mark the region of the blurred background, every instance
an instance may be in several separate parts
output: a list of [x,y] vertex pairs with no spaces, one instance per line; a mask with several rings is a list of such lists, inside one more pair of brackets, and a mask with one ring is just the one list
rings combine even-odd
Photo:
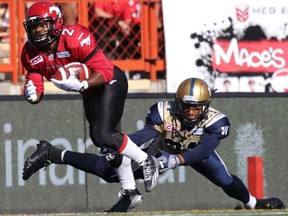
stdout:
[[[212,89],[218,89],[218,92],[258,92],[267,93],[288,91],[287,51],[288,47],[287,39],[288,31],[287,25],[288,11],[285,0],[274,1],[266,0],[259,2],[253,2],[246,0],[231,1],[221,0],[216,1],[208,0],[194,2],[187,0],[176,1],[162,0],[98,0],[90,1],[86,0],[72,1],[54,1],[60,8],[63,14],[65,26],[79,23],[90,29],[97,40],[99,46],[116,65],[123,69],[129,80],[129,92],[164,92],[173,93],[180,82],[187,77],[195,76],[204,79]],[[34,1],[18,0],[0,0],[0,94],[21,94],[25,72],[19,60],[22,47],[26,40],[25,32],[22,24],[25,19],[26,10]],[[60,93],[55,87],[47,83],[46,93]],[[125,28],[118,25],[119,20],[126,22],[129,28]],[[110,2],[111,8],[103,8],[103,2]],[[222,5],[220,9],[215,9],[218,4]]]

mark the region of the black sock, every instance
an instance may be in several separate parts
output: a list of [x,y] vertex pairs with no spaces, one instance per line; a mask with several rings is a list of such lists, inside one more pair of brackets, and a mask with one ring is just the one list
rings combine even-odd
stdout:
[[52,163],[59,164],[63,164],[62,160],[61,159],[61,155],[63,150],[61,149],[55,148],[57,147],[53,147],[49,149],[49,157],[48,155],[49,161],[50,159]]

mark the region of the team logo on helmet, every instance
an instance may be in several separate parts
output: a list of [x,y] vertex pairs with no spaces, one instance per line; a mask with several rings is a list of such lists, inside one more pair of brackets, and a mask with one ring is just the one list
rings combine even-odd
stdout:
[[54,10],[59,18],[60,17],[62,16],[62,15],[60,10],[57,6],[53,5],[54,6],[49,7],[49,11],[51,15],[53,12]]
[[185,102],[191,102],[198,101],[197,97],[193,95],[184,95],[183,100]]

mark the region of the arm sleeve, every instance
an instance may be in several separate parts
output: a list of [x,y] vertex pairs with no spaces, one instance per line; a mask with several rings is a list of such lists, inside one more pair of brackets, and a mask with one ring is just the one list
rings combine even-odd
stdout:
[[218,138],[208,134],[204,134],[201,138],[201,139],[198,145],[192,149],[186,152],[182,153],[181,154],[185,161],[185,164],[189,164],[202,161],[208,158],[217,147],[220,143],[221,140]]
[[[27,44],[25,44],[21,54],[21,62],[24,67],[27,71],[27,73],[25,77],[25,81],[23,91],[23,95],[25,96],[24,92],[25,88],[25,86],[28,82],[30,79],[36,87],[36,91],[40,98],[38,103],[40,102],[44,93],[44,85],[43,76],[39,73],[38,73],[36,69],[31,66],[28,62],[28,55],[26,51],[27,47]],[[27,101],[26,97],[25,98]]]
[[152,127],[156,125],[163,125],[163,102],[158,102],[151,106],[149,112],[147,113],[146,120],[146,124],[152,126]]
[[202,135],[198,145],[186,152],[180,154],[185,159],[185,164],[189,164],[202,161],[208,158],[218,146],[220,143],[222,139],[226,138],[229,134],[229,130],[230,124],[228,118],[222,114],[221,114],[216,118],[216,121],[212,121],[213,123],[208,126],[205,130],[205,133]]
[[134,133],[128,135],[131,140],[136,144],[139,146],[140,146],[145,143],[158,136],[160,133],[152,127],[148,125],[147,124],[144,128]]

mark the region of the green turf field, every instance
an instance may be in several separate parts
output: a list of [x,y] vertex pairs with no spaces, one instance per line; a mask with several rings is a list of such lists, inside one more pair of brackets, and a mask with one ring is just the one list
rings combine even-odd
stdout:
[[[110,214],[108,213],[79,213],[47,214],[37,214],[37,216],[135,216],[170,216],[223,216],[279,216],[288,216],[288,210],[277,210],[272,211],[256,210],[252,211],[242,210],[194,210],[190,211],[168,211],[146,212],[139,212],[117,213]],[[18,216],[35,216],[33,215],[23,214],[16,215]],[[15,215],[8,215],[11,216],[17,216]]]

